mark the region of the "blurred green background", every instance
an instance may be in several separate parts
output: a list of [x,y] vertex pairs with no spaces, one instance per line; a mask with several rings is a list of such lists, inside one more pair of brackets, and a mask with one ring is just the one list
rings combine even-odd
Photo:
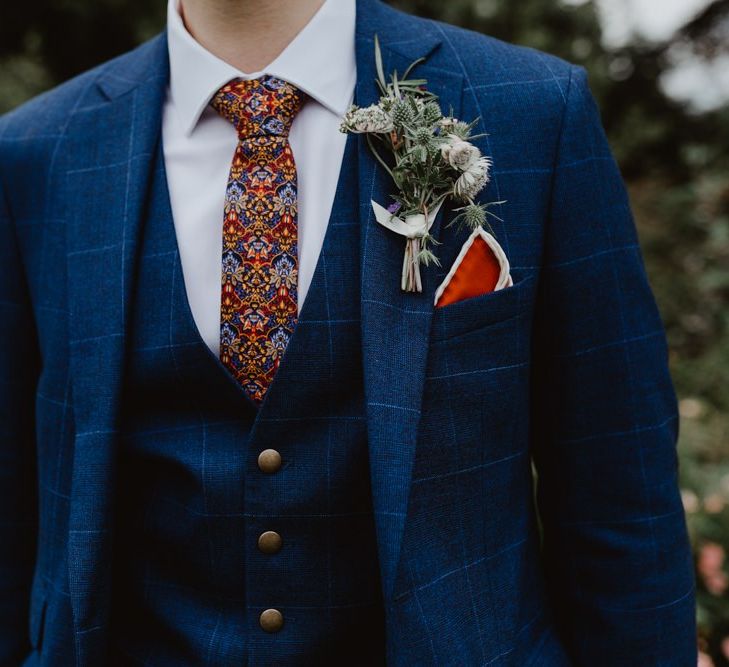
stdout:
[[[542,49],[587,67],[609,137],[628,184],[651,280],[668,330],[672,370],[679,395],[682,419],[680,449],[682,490],[695,552],[699,597],[698,615],[703,667],[729,666],[729,422],[729,103],[729,0],[461,0],[398,0],[394,3],[411,12],[472,28],[509,41]],[[164,24],[165,0],[36,0],[24,3],[4,3],[0,11],[0,112],[154,35]],[[683,2],[673,25],[666,26],[667,10]]]

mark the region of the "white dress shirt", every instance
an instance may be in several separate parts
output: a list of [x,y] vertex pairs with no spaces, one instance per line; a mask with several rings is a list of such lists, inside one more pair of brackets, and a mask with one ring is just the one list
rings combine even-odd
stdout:
[[233,78],[255,78],[268,74],[286,80],[305,92],[309,96],[293,122],[289,137],[297,168],[298,184],[298,248],[299,254],[298,303],[300,311],[316,266],[330,216],[347,136],[339,131],[340,119],[352,102],[356,80],[355,43],[355,0],[326,0],[317,13],[278,57],[261,72],[244,73],[213,55],[195,40],[187,30],[179,12],[178,0],[170,0],[168,8],[168,37],[170,65],[170,83],[164,108],[162,132],[165,164],[174,223],[188,301],[200,335],[214,354],[219,355],[223,207],[230,166],[238,140],[235,128],[208,105],[209,101],[220,88]]

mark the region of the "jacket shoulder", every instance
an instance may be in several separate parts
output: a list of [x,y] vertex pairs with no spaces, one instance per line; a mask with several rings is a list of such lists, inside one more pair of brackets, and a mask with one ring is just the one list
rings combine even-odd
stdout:
[[547,79],[569,79],[574,65],[558,57],[533,48],[509,43],[483,33],[440,21],[416,16],[388,6],[386,19],[398,26],[398,33],[402,35],[401,47],[394,45],[396,49],[407,48],[406,44],[416,44],[424,37],[441,41],[442,45],[432,56],[433,64],[442,68],[460,70],[472,81],[478,81],[482,86],[482,81],[492,79],[498,82],[512,83],[524,80]]
[[556,56],[530,47],[512,44],[482,33],[437,21],[431,21],[435,29],[439,31],[443,40],[447,56],[460,62],[465,72],[472,80],[493,79],[506,83],[526,80],[563,78],[568,80],[574,65]]
[[409,15],[389,7],[392,21],[398,23],[398,32],[403,35],[402,41],[391,45],[396,50],[405,52],[413,45],[426,40],[440,42],[440,46],[429,55],[428,62],[433,67],[461,74],[464,78],[470,97],[483,108],[497,111],[511,118],[521,118],[524,112],[557,124],[564,113],[571,84],[582,69],[558,57],[533,48],[509,43],[483,33],[435,20]]

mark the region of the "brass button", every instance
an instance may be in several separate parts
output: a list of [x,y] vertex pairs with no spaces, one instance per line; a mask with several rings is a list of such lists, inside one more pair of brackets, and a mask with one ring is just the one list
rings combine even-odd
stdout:
[[260,615],[259,622],[262,629],[267,632],[278,632],[283,627],[283,617],[280,611],[276,609],[265,609]]
[[282,460],[279,452],[273,449],[266,449],[261,452],[258,457],[258,466],[261,471],[267,473],[272,473],[276,472],[280,469]]
[[266,531],[261,534],[258,539],[258,547],[260,551],[266,554],[275,554],[281,549],[282,541],[281,535],[274,531]]

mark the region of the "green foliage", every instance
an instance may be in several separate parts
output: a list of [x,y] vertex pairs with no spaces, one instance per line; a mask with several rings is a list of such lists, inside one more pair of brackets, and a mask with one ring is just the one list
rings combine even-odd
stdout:
[[[713,56],[727,48],[726,25],[729,18],[729,0],[715,0],[671,39],[659,44],[636,42],[614,51],[604,47],[594,2],[565,5],[558,0],[394,0],[393,4],[420,15],[455,23],[505,40],[545,50],[586,67],[612,145],[629,186],[650,278],[666,325],[671,346],[671,367],[679,395],[682,420],[679,448],[681,480],[691,535],[695,545],[699,588],[699,619],[703,648],[717,667],[729,665],[729,580],[726,559],[729,542],[729,157],[729,109],[695,115],[665,96],[658,82],[677,46],[697,55]],[[165,3],[134,0],[37,0],[31,3],[4,3],[0,11],[0,113],[53,84],[136,45],[163,25]]]

